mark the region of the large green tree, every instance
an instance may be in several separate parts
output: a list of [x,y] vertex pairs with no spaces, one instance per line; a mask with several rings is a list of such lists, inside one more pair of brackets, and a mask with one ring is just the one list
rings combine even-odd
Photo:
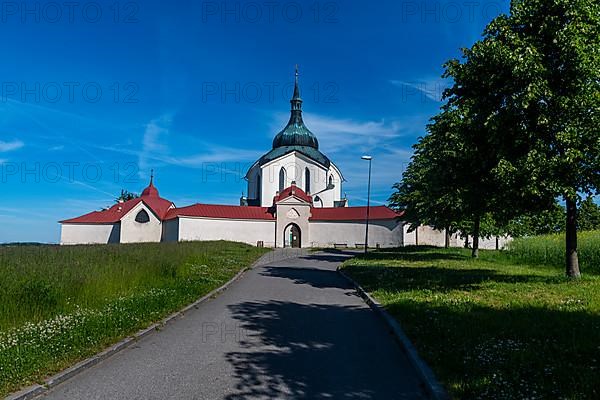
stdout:
[[437,229],[444,229],[449,233],[461,232],[466,239],[467,234],[473,236],[472,255],[477,258],[479,246],[479,238],[499,234],[498,224],[494,221],[493,214],[489,211],[494,210],[498,185],[493,171],[497,163],[496,157],[489,147],[495,145],[485,139],[485,126],[477,122],[470,114],[472,108],[467,108],[464,102],[462,105],[448,103],[440,114],[433,118],[427,129],[428,133],[414,147],[414,154],[409,165],[403,175],[402,181],[394,185],[396,191],[389,199],[391,206],[405,211],[404,217],[413,229],[423,224],[429,225]]
[[[597,193],[600,182],[600,5],[597,0],[512,0],[510,15],[499,16],[486,28],[483,38],[470,49],[464,49],[462,60],[452,60],[446,64],[446,75],[455,82],[445,95],[447,102],[429,135],[446,135],[455,141],[447,142],[456,152],[453,159],[437,164],[430,174],[441,173],[450,178],[441,189],[457,199],[462,215],[453,220],[473,220],[473,234],[479,231],[481,216],[489,214],[502,225],[512,217],[554,207],[556,197],[564,199],[566,206],[566,274],[572,277],[580,276],[577,254],[577,206],[582,196]],[[449,115],[452,123],[443,122]]]
[[513,0],[510,16],[501,16],[494,20],[486,30],[486,39],[498,45],[490,64],[500,66],[514,62],[527,68],[516,68],[511,71],[512,79],[506,86],[508,95],[503,109],[507,111],[510,130],[518,131],[528,152],[516,162],[509,159],[503,166],[502,172],[508,177],[517,169],[528,171],[531,179],[524,185],[515,185],[513,191],[548,193],[564,199],[566,206],[566,274],[571,277],[580,277],[577,253],[577,205],[583,195],[597,193],[600,185],[600,4],[597,0]]
[[452,177],[452,169],[447,166],[455,159],[455,150],[452,145],[456,140],[452,138],[453,132],[450,128],[452,124],[452,116],[449,112],[441,114],[433,119],[433,123],[428,126],[429,134],[422,138],[413,146],[414,152],[410,163],[404,172],[402,181],[394,185],[395,192],[391,196],[389,200],[390,207],[404,211],[404,218],[413,230],[422,225],[428,225],[438,229],[453,232],[464,225],[464,215],[461,209],[460,199],[457,192],[449,189],[449,181]]

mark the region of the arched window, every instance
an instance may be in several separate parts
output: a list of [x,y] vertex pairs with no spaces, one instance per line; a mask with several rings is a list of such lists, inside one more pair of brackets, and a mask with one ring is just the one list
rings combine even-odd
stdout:
[[329,177],[329,181],[328,185],[329,187],[333,186],[334,182],[333,184],[333,177],[331,174]]
[[306,193],[310,193],[311,189],[311,176],[310,171],[307,167],[305,170],[305,191]]
[[139,223],[146,223],[150,221],[150,219],[148,213],[144,210],[142,208],[142,210],[138,212],[135,218],[135,221]]
[[279,192],[281,192],[285,189],[286,181],[286,172],[284,168],[283,167],[280,169],[279,176]]

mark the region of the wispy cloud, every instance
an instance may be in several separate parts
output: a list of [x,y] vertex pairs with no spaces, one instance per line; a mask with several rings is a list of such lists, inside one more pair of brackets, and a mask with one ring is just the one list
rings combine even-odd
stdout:
[[[355,148],[362,151],[375,147],[383,145],[405,135],[405,126],[400,120],[361,120],[345,118],[337,118],[318,114],[308,113],[304,113],[304,120],[309,129],[315,133],[324,152],[329,153],[346,152],[351,147]],[[289,114],[279,112],[272,115],[271,131],[276,131],[282,128],[289,117]]]
[[390,80],[391,84],[401,89],[402,100],[407,101],[413,98],[422,101],[427,99],[436,102],[441,102],[444,90],[450,86],[447,80],[439,78],[430,78],[410,81],[398,80]]
[[244,162],[257,159],[261,155],[260,151],[251,150],[220,146],[216,145],[207,145],[204,153],[189,156],[171,157],[171,164],[189,167],[199,167],[207,163],[228,162]]
[[142,149],[138,156],[138,163],[141,175],[145,176],[147,168],[148,170],[152,164],[151,159],[156,159],[156,156],[164,156],[168,152],[167,141],[167,137],[169,133],[169,128],[171,121],[171,115],[165,114],[159,118],[151,121],[147,124],[143,137],[142,144]]
[[12,141],[0,141],[0,152],[7,152],[16,150],[21,148],[25,145],[22,141],[18,140],[14,140]]
[[145,177],[150,169],[165,165],[170,165],[191,168],[201,168],[208,163],[241,163],[254,161],[265,151],[224,146],[208,142],[198,143],[203,152],[188,154],[176,151],[169,145],[169,139],[171,135],[171,118],[168,114],[151,121],[146,125],[141,144],[141,149],[111,146],[95,146],[100,149],[137,157],[141,177]]

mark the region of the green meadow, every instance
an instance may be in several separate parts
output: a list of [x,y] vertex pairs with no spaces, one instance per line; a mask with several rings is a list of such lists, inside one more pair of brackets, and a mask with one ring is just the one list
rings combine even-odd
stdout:
[[109,345],[155,322],[225,283],[242,269],[250,265],[268,250],[242,244],[219,241],[174,243],[84,246],[0,246],[0,396],[29,384],[95,353]]
[[344,270],[377,298],[399,322],[421,355],[455,399],[598,399],[600,395],[600,232],[586,232],[580,235],[579,251],[583,277],[578,281],[565,278],[563,263],[564,243],[562,236],[543,236],[515,240],[506,251],[482,251],[479,259],[471,259],[469,250],[415,247],[378,251],[349,260],[343,266]]

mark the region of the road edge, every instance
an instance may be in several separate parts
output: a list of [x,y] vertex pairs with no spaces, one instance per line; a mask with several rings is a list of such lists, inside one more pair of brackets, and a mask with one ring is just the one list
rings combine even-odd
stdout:
[[355,288],[360,296],[371,309],[386,323],[389,328],[412,365],[415,369],[419,377],[423,382],[426,390],[431,397],[436,400],[449,400],[450,396],[445,389],[440,383],[431,369],[419,355],[416,349],[410,340],[403,331],[398,321],[390,315],[378,301],[367,292],[353,279],[343,272],[339,265],[336,270],[345,279]]
[[160,330],[160,328],[180,317],[190,310],[195,308],[226,290],[234,283],[240,279],[247,271],[263,263],[266,256],[272,255],[272,251],[261,256],[253,263],[250,266],[242,268],[237,274],[224,284],[217,288],[190,304],[145,328],[140,330],[134,334],[125,338],[96,354],[73,365],[45,379],[43,384],[34,384],[8,395],[4,400],[29,400],[40,396],[56,386],[70,379],[124,349],[139,340],[147,336]]

